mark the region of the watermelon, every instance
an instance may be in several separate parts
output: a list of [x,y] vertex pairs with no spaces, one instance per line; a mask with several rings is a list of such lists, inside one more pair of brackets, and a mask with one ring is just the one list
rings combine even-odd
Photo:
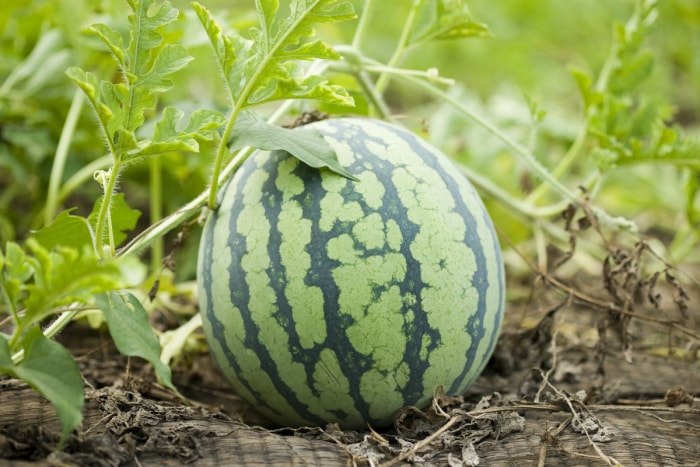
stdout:
[[426,406],[438,384],[452,395],[463,393],[484,368],[494,348],[503,317],[505,282],[499,245],[489,215],[473,187],[444,154],[409,131],[374,119],[341,118],[321,121],[304,127],[317,129],[336,152],[340,163],[359,180],[353,182],[326,169],[313,169],[283,151],[258,151],[248,158],[221,191],[219,208],[206,221],[201,239],[198,263],[198,293],[204,333],[214,360],[235,391],[271,421],[284,426],[310,426],[336,422],[345,429],[387,426],[401,406]]

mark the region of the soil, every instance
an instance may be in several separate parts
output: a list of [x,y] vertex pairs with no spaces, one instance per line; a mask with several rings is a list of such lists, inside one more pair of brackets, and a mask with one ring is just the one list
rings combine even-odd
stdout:
[[[694,396],[700,393],[700,364],[697,359],[697,309],[690,305],[684,317],[675,318],[677,311],[656,312],[668,320],[661,323],[636,317],[624,332],[616,332],[605,313],[582,300],[561,299],[561,295],[549,293],[535,300],[519,300],[507,310],[509,318],[489,367],[463,397],[448,397],[437,390],[431,406],[422,410],[409,407],[397,412],[395,427],[357,432],[342,431],[334,425],[296,429],[271,427],[229,389],[206,352],[195,353],[173,376],[186,401],[155,383],[150,367],[135,359],[126,359],[115,352],[107,336],[75,324],[59,337],[75,354],[86,381],[84,423],[60,451],[54,450],[61,430],[52,405],[20,381],[0,378],[0,466],[72,466],[227,465],[262,466],[445,465],[449,466],[596,465],[698,465],[700,457],[700,409]],[[630,334],[636,336],[633,346],[628,343]]]

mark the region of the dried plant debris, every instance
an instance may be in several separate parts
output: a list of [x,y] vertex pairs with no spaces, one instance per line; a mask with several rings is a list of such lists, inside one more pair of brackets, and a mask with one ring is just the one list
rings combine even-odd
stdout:
[[[346,448],[356,461],[386,467],[403,463],[430,465],[470,466],[480,464],[476,447],[486,439],[497,440],[524,429],[524,418],[514,409],[508,409],[509,404],[497,393],[484,397],[477,403],[466,402],[462,397],[445,396],[443,388],[438,388],[428,409],[422,410],[415,407],[405,407],[398,412],[395,418],[395,430],[393,434],[381,433],[371,430],[353,443],[347,443]],[[501,406],[504,410],[493,410]]]
[[478,402],[469,402],[461,397],[446,396],[441,388],[437,389],[429,408],[423,411],[411,406],[397,412],[394,433],[380,433],[371,429],[364,433],[342,431],[332,426],[326,428],[324,435],[315,439],[329,439],[345,447],[356,465],[366,465],[384,467],[407,464],[429,466],[433,465],[472,466],[480,464],[479,452],[495,443],[506,443],[509,435],[525,432],[527,413],[532,411],[557,412],[569,414],[566,419],[553,428],[545,427],[541,434],[543,446],[542,456],[546,456],[546,446],[558,446],[561,435],[566,431],[584,436],[596,455],[606,462],[613,459],[605,455],[600,445],[614,440],[617,435],[616,428],[607,425],[586,406],[586,391],[581,391],[571,394],[551,386],[550,390],[540,395],[538,400],[510,400],[497,393],[482,397]]
[[689,407],[692,407],[695,401],[695,397],[691,394],[682,386],[676,386],[669,389],[666,393],[664,398],[665,402],[668,407],[675,407],[684,404],[688,404]]
[[[633,349],[645,341],[649,334],[657,335],[659,326],[668,334],[669,353],[675,348],[689,347],[700,341],[700,334],[692,328],[697,317],[690,316],[689,309],[690,296],[683,283],[678,278],[680,271],[668,262],[651,247],[648,239],[642,238],[627,246],[612,234],[607,235],[595,216],[586,195],[579,206],[569,205],[562,214],[565,231],[569,234],[569,249],[550,261],[539,262],[551,265],[548,271],[539,271],[531,264],[532,271],[538,274],[532,291],[539,287],[546,293],[553,289],[564,293],[569,300],[546,312],[552,314],[579,304],[597,312],[596,326],[598,335],[596,350],[600,374],[604,374],[603,365],[607,354],[619,344],[622,354],[628,362],[632,362]],[[560,268],[572,258],[576,252],[579,237],[586,232],[598,237],[593,241],[603,247],[603,254],[600,265],[600,284],[580,283],[576,274],[564,280],[557,275]],[[616,337],[615,342],[608,339],[612,336]]]

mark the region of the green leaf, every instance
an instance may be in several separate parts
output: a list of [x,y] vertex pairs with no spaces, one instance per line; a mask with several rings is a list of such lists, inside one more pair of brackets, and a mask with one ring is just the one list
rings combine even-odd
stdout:
[[128,67],[125,56],[122,36],[118,31],[106,25],[99,23],[87,27],[87,31],[99,37],[109,49],[118,64],[122,69],[126,69]]
[[173,83],[166,77],[185,67],[193,59],[182,46],[172,44],[167,44],[160,50],[156,56],[152,66],[145,72],[137,76],[133,84],[135,86],[139,86],[148,90],[149,93],[165,92],[172,88]]
[[8,343],[4,336],[0,333],[0,372],[10,374],[24,381],[49,400],[55,408],[62,426],[62,431],[59,446],[63,444],[73,430],[82,423],[83,391],[83,380],[79,369],[68,350],[56,342],[48,339],[44,336],[39,326],[32,326],[25,335],[22,344],[25,352],[22,362],[18,365],[14,365],[11,358]]
[[216,111],[205,109],[199,109],[191,114],[190,118],[184,132],[189,134],[196,135],[200,137],[208,137],[205,139],[211,139],[215,132],[212,130],[216,130],[222,126],[226,121],[226,117],[221,113]]
[[592,92],[593,78],[586,72],[580,69],[572,66],[569,70],[575,80],[581,94],[583,98],[585,106],[588,107],[592,105]]
[[225,121],[226,117],[222,113],[205,109],[196,110],[191,116],[186,127],[183,131],[177,131],[177,126],[185,113],[172,107],[166,107],[163,112],[161,120],[154,125],[154,135],[151,141],[142,142],[139,149],[126,155],[122,159],[129,162],[137,158],[161,154],[174,151],[199,152],[199,140],[210,140],[216,137],[216,131]]
[[571,70],[585,102],[588,132],[595,140],[597,147],[592,147],[588,154],[603,172],[622,165],[657,161],[695,168],[700,164],[700,155],[697,151],[698,142],[685,137],[679,129],[669,127],[667,123],[673,115],[673,110],[670,106],[657,103],[639,89],[652,72],[653,57],[650,51],[644,48],[644,42],[658,14],[655,0],[637,0],[634,13],[626,23],[616,25],[614,39],[609,56],[596,82],[589,74],[578,70]]
[[54,313],[57,307],[75,302],[90,303],[94,294],[123,287],[122,275],[115,261],[98,262],[91,247],[80,250],[58,246],[49,252],[33,238],[29,238],[27,242],[33,257],[26,256],[25,263],[32,269],[34,282],[25,284],[24,290],[27,295],[24,303],[26,310],[21,319],[21,325],[26,328],[33,323],[37,323]]
[[223,30],[213,18],[207,9],[197,2],[193,2],[192,6],[207,34],[212,45],[217,62],[221,73],[228,83],[231,81],[231,73],[236,56],[234,46],[232,40],[224,34]]
[[50,250],[58,246],[71,247],[80,250],[87,246],[92,247],[94,243],[92,234],[87,220],[80,216],[76,216],[69,214],[77,208],[72,208],[63,211],[48,225],[41,229],[33,233],[33,236],[45,249]]
[[299,60],[338,59],[338,55],[331,47],[319,40],[312,40],[315,23],[342,21],[356,17],[351,3],[346,0],[296,0],[291,2],[289,14],[279,12],[279,2],[275,0],[255,0],[259,27],[251,29],[251,39],[246,39],[237,34],[226,36],[206,8],[195,2],[193,6],[212,44],[219,68],[226,80],[231,98],[240,108],[274,100],[290,98],[311,98],[351,107],[353,100],[342,87],[329,85],[324,77],[316,76],[306,76],[295,62]]
[[107,105],[102,101],[100,92],[101,86],[96,76],[77,67],[71,67],[66,70],[66,74],[74,83],[80,87],[87,97],[90,104],[97,117],[103,132],[111,138],[111,133],[107,130],[112,120],[113,114],[112,107]]
[[649,51],[645,51],[641,53],[625,60],[625,66],[616,68],[611,78],[610,85],[610,91],[617,94],[624,93],[636,87],[648,78],[651,74],[653,67],[653,54]]
[[487,25],[474,21],[465,0],[429,0],[422,2],[423,7],[419,13],[420,17],[419,25],[407,43],[413,47],[435,40],[448,40],[472,37],[490,37],[491,33]]
[[140,148],[135,132],[145,123],[145,114],[155,109],[158,94],[171,89],[174,83],[168,77],[186,66],[192,59],[181,45],[164,42],[162,30],[177,20],[178,12],[168,1],[156,4],[153,0],[128,0],[132,13],[129,17],[129,40],[126,49],[120,32],[102,24],[95,24],[87,30],[101,39],[109,49],[124,75],[125,82],[98,81],[95,76],[77,68],[68,69],[67,74],[86,94],[99,119],[102,129],[116,157],[127,156]]
[[22,300],[23,286],[32,276],[34,271],[24,252],[19,245],[13,242],[7,242],[4,255],[0,250],[0,289],[3,293],[0,296],[7,301],[11,309],[17,311],[20,307],[20,301]]
[[262,76],[255,90],[247,100],[248,104],[255,105],[270,101],[291,98],[297,98],[315,99],[338,105],[353,106],[354,102],[346,89],[341,86],[329,84],[325,78],[316,75],[306,76],[296,62],[285,62],[277,64],[275,71],[266,76]]
[[136,77],[146,73],[154,53],[158,52],[163,41],[163,37],[159,29],[177,20],[178,10],[172,7],[169,1],[162,2],[153,8],[154,0],[128,0],[133,13],[128,17],[129,23],[130,37],[129,44],[125,52],[129,66],[126,72],[131,73]]
[[340,165],[334,150],[328,144],[320,133],[312,129],[301,127],[292,130],[270,124],[250,113],[242,113],[236,123],[232,134],[231,147],[232,151],[248,146],[270,151],[275,150],[284,150],[311,167],[315,168],[326,167],[332,171],[349,179],[357,181],[355,177]]
[[98,306],[102,311],[108,326],[111,335],[119,352],[124,355],[140,357],[152,364],[161,382],[169,388],[177,392],[171,380],[171,369],[160,360],[160,343],[149,322],[147,313],[137,298],[128,292],[118,293],[113,291],[97,295],[96,300]]
[[6,246],[6,251],[2,261],[4,267],[11,277],[18,279],[22,283],[27,281],[33,273],[25,253],[17,243],[13,242],[8,242]]
[[[123,193],[119,193],[112,196],[112,203],[110,207],[111,217],[111,227],[113,232],[115,245],[121,244],[127,237],[127,233],[135,228],[138,220],[141,214],[138,210],[132,208],[127,205]],[[95,232],[98,214],[104,197],[102,196],[95,202],[92,212],[87,218],[92,228]]]

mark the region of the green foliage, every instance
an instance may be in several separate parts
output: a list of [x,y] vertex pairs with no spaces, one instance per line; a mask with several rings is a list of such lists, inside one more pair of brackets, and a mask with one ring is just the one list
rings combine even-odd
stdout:
[[232,132],[230,146],[231,150],[237,150],[249,146],[269,151],[284,150],[311,167],[316,168],[326,167],[336,173],[353,180],[358,180],[340,165],[333,149],[328,146],[319,132],[314,130],[305,128],[289,129],[270,124],[253,114],[247,112],[240,114]]
[[[214,0],[178,12],[168,1],[110,0],[100,3],[99,17],[89,1],[53,0],[49,2],[10,2],[0,10],[0,243],[0,313],[6,316],[0,336],[0,371],[26,380],[55,404],[66,436],[79,422],[81,391],[78,372],[66,351],[50,338],[74,319],[79,310],[99,308],[121,352],[149,360],[165,385],[170,385],[167,367],[159,363],[159,348],[139,300],[172,255],[164,257],[163,240],[178,228],[178,273],[191,279],[196,229],[189,221],[207,204],[213,209],[219,187],[255,148],[287,150],[306,163],[350,177],[318,134],[302,128],[290,130],[275,126],[282,118],[293,119],[316,102],[329,112],[369,114],[391,119],[402,113],[401,123],[427,130],[424,135],[458,160],[484,196],[500,227],[525,253],[537,250],[541,238],[568,245],[557,217],[564,205],[582,203],[578,185],[587,188],[592,211],[604,225],[627,229],[641,220],[643,229],[661,230],[671,239],[668,255],[672,260],[697,260],[700,235],[700,173],[696,93],[700,83],[700,63],[695,52],[700,46],[700,6],[686,0],[574,3],[551,0],[529,3],[518,0],[414,0],[410,2],[315,0],[221,2],[228,10],[218,9]],[[128,270],[152,246],[149,285],[134,283]],[[363,9],[358,22],[345,21],[355,17],[353,3]],[[613,19],[631,18],[609,30]]]
[[30,251],[26,252],[16,243],[8,242],[4,253],[0,252],[0,290],[2,294],[1,311],[9,314],[14,322],[11,336],[0,335],[0,373],[9,374],[25,381],[50,400],[55,406],[63,427],[61,442],[81,423],[82,394],[83,384],[79,370],[68,351],[59,344],[46,338],[39,327],[42,321],[72,303],[90,303],[94,294],[120,287],[122,283],[121,270],[113,263],[98,263],[90,248],[77,249],[65,246],[56,247],[50,251],[32,238],[26,241]]
[[160,356],[161,349],[160,344],[149,323],[147,313],[137,298],[132,294],[128,293],[120,294],[113,291],[98,294],[95,298],[97,305],[103,313],[116,346],[122,355],[140,357],[152,364],[162,383],[174,391],[177,391],[171,380],[171,372],[169,367],[161,361]]
[[72,248],[79,250],[93,243],[91,229],[88,220],[81,216],[71,215],[75,208],[63,211],[48,225],[35,233],[34,236],[41,245],[50,250],[60,246]]
[[491,34],[487,25],[474,21],[465,1],[455,0],[440,0],[436,1],[419,1],[420,7],[418,14],[422,16],[418,23],[418,27],[412,31],[407,45],[413,47],[422,45],[435,40],[451,40],[472,37],[489,37]]
[[[133,14],[129,16],[130,37],[126,47],[120,32],[104,24],[93,25],[87,30],[102,40],[111,53],[124,78],[123,82],[100,81],[95,75],[76,67],[69,68],[66,73],[85,93],[96,116],[113,161],[111,169],[100,173],[98,179],[104,191],[104,199],[98,212],[95,230],[95,248],[99,255],[113,256],[115,249],[114,231],[111,227],[110,208],[116,182],[124,165],[144,157],[160,154],[166,150],[197,151],[198,145],[191,132],[179,134],[173,130],[183,113],[167,107],[162,113],[162,120],[156,125],[154,139],[140,139],[136,133],[146,121],[146,113],[155,110],[158,96],[172,88],[171,75],[186,66],[191,58],[182,46],[164,41],[163,29],[177,20],[178,12],[167,1],[154,6],[153,0],[128,1]],[[197,116],[195,121],[202,125],[194,131],[204,136],[205,131],[217,126],[216,117],[209,114]],[[110,248],[105,253],[103,246],[106,237],[110,243]],[[190,122],[188,129],[197,125]]]
[[[123,74],[124,82],[99,81],[95,75],[77,68],[70,68],[66,73],[86,94],[97,116],[111,153],[116,160],[127,154],[133,159],[149,142],[139,143],[135,133],[145,122],[145,113],[155,108],[158,94],[168,91],[173,85],[169,76],[187,65],[191,58],[182,46],[164,42],[162,30],[177,19],[178,12],[167,1],[153,8],[153,2],[148,0],[143,2],[129,1],[133,13],[129,16],[130,36],[128,46],[124,46],[120,32],[103,24],[97,24],[87,29],[105,43]],[[164,118],[175,118],[176,114],[164,112]],[[190,150],[186,145],[182,150]]]
[[[67,105],[60,94],[64,87],[58,78],[69,62],[71,55],[61,30],[48,23],[43,31],[35,31],[27,24],[22,24],[22,19],[42,21],[28,10],[25,18],[7,18],[8,27],[15,21],[14,27],[35,38],[24,51],[16,47],[9,50],[5,41],[0,41],[0,125],[2,129],[0,137],[0,245],[21,235],[31,227],[33,219],[44,202],[45,190],[46,168],[55,149],[61,114]],[[21,43],[29,38],[16,38]]]
[[11,352],[8,340],[4,335],[0,334],[0,374],[8,374],[23,380],[47,398],[55,407],[62,426],[62,433],[59,446],[63,444],[71,432],[80,425],[82,419],[83,395],[83,381],[78,367],[67,350],[61,345],[45,337],[41,330],[38,326],[32,326],[26,333],[21,343],[24,354],[24,358],[21,363],[15,364],[11,356]]
[[[120,79],[101,80],[96,73],[75,66],[65,72],[84,94],[93,112],[111,160],[111,168],[93,170],[103,194],[94,201],[92,211],[86,218],[76,214],[73,208],[63,211],[26,241],[27,253],[18,243],[8,242],[4,253],[0,255],[1,285],[4,305],[0,310],[8,313],[13,323],[12,335],[1,337],[0,371],[25,380],[54,403],[63,427],[62,441],[81,421],[82,379],[67,350],[49,338],[70,322],[81,307],[99,307],[120,353],[143,358],[151,363],[163,384],[174,390],[169,367],[160,361],[160,343],[139,300],[125,289],[127,275],[120,267],[116,251],[136,225],[141,212],[128,206],[124,195],[115,191],[125,168],[147,157],[161,157],[174,153],[198,153],[204,147],[218,146],[216,167],[220,167],[230,139],[236,144],[288,150],[312,166],[326,166],[350,178],[320,135],[302,129],[292,132],[239,112],[248,107],[278,99],[311,98],[349,106],[353,101],[342,87],[328,83],[322,75],[307,74],[296,62],[339,58],[332,48],[320,40],[312,40],[314,24],[354,18],[350,3],[324,0],[291,2],[289,15],[279,13],[278,1],[257,1],[259,25],[247,39],[237,34],[227,37],[202,5],[194,5],[214,48],[232,99],[228,119],[219,110],[193,109],[185,122],[185,112],[168,105],[158,111],[161,96],[173,88],[175,75],[193,60],[185,48],[176,42],[179,12],[167,2],[129,0],[128,39],[117,28],[99,23],[86,29],[106,47],[119,72]],[[57,66],[65,67],[67,53],[60,49],[59,32],[52,30],[42,36],[30,54],[14,68],[0,88],[0,97],[6,96],[23,84],[23,98],[44,86]],[[151,164],[152,195],[151,208],[157,209],[163,185],[156,184],[163,166]],[[57,188],[49,191],[48,220],[56,206]],[[62,136],[70,137],[77,120],[69,115]],[[63,158],[56,157],[51,179],[63,172]],[[59,318],[43,332],[41,327],[45,320],[59,313]],[[218,168],[212,176],[212,196],[216,191]]]
[[614,42],[609,56],[596,81],[590,74],[574,69],[573,74],[578,84],[585,103],[588,129],[601,148],[594,152],[595,160],[603,171],[622,164],[660,161],[681,165],[700,166],[700,145],[683,137],[681,129],[669,127],[666,123],[673,115],[673,107],[659,103],[640,95],[640,87],[651,75],[653,68],[653,56],[650,50],[644,47],[645,40],[658,17],[656,0],[637,1],[637,7],[631,19],[625,24],[618,23],[615,28]]
[[274,100],[290,98],[312,98],[352,106],[352,101],[343,87],[328,84],[326,79],[318,75],[305,76],[297,60],[338,59],[338,54],[321,40],[303,41],[314,36],[313,24],[323,22],[343,21],[356,17],[350,2],[334,0],[297,0],[291,2],[289,15],[280,14],[278,0],[255,0],[259,26],[251,30],[251,38],[247,39],[238,34],[226,35],[205,7],[195,2],[193,6],[212,44],[219,69],[224,77],[231,100],[235,108],[241,108]]
[[7,243],[5,255],[0,257],[0,265],[3,269],[2,288],[16,325],[11,342],[14,351],[14,343],[21,340],[26,329],[55,313],[55,308],[68,305],[74,302],[90,303],[93,294],[118,288],[122,285],[120,270],[114,262],[98,263],[90,247],[84,247],[80,250],[64,246],[56,247],[52,250],[48,250],[31,237],[26,243],[30,251],[26,254],[18,244],[11,242]]
[[[251,30],[251,38],[247,39],[236,33],[227,35],[205,7],[195,1],[192,5],[212,45],[217,64],[224,81],[232,108],[215,161],[208,203],[210,208],[216,208],[216,197],[221,169],[226,152],[225,144],[230,138],[241,111],[250,106],[281,99],[316,99],[342,105],[352,105],[352,99],[344,88],[330,84],[323,76],[304,73],[297,62],[321,59],[338,59],[339,55],[330,47],[320,40],[304,41],[314,36],[314,23],[344,21],[355,17],[352,6],[348,1],[328,0],[292,0],[288,17],[280,14],[278,0],[256,0],[256,10],[259,26]],[[340,167],[332,150],[327,147],[322,154],[333,156],[321,164],[343,175],[348,175]],[[319,136],[319,145],[327,146]]]
[[[110,230],[112,234],[112,240],[114,245],[120,245],[126,238],[128,232],[135,228],[137,221],[141,214],[139,211],[131,208],[127,205],[123,194],[120,193],[113,196],[111,200],[111,206],[109,206]],[[92,211],[87,219],[91,227],[91,232],[98,232],[97,226],[99,214],[101,211],[104,196],[97,199]]]

